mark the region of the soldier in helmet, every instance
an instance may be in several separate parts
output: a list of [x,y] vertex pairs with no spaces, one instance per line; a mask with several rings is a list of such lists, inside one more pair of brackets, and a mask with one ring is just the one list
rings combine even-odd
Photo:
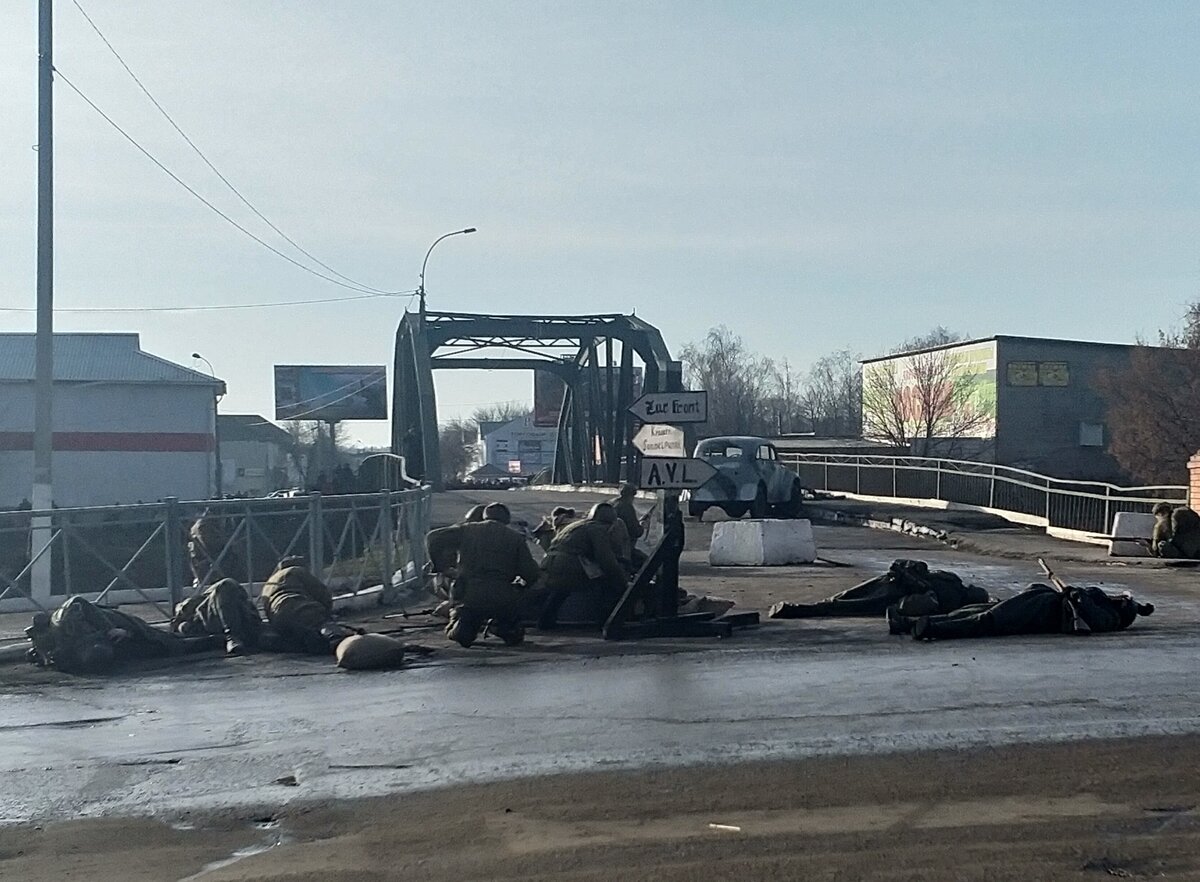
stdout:
[[446,629],[447,637],[465,647],[472,645],[485,625],[508,645],[518,645],[524,640],[524,630],[520,622],[521,605],[527,591],[534,588],[541,575],[524,537],[509,527],[512,514],[503,503],[492,503],[485,508],[482,522],[458,524],[434,530],[427,535],[427,546],[435,568],[441,569],[456,564],[456,575],[451,591],[450,619]]
[[194,577],[194,585],[199,588],[232,575],[236,576],[243,572],[238,554],[234,548],[228,546],[228,538],[219,520],[207,508],[189,529],[187,546],[190,566]]
[[607,608],[615,606],[628,584],[626,573],[618,557],[612,526],[619,521],[614,507],[607,503],[598,503],[590,510],[587,518],[570,524],[554,537],[542,566],[545,576],[546,598],[539,621],[539,628],[546,631],[556,626],[559,609],[570,594],[598,582]]
[[306,567],[304,557],[292,556],[283,559],[264,585],[261,600],[267,619],[282,640],[285,648],[320,655],[332,653],[341,640],[360,631],[336,622],[333,617],[333,599],[328,587]]
[[29,655],[31,660],[42,666],[52,666],[69,673],[103,673],[121,661],[172,656],[212,648],[214,640],[208,637],[190,640],[153,627],[138,617],[113,609],[101,607],[81,597],[70,598],[51,614],[38,613],[26,633],[32,644]]
[[1163,558],[1200,558],[1200,516],[1187,506],[1177,507],[1168,502],[1160,502],[1152,509],[1156,519],[1150,546],[1150,550],[1153,555]]
[[636,484],[626,483],[620,487],[618,499],[613,505],[618,518],[624,525],[629,536],[630,548],[630,554],[629,559],[631,568],[637,570],[645,561],[647,556],[636,547],[637,542],[645,533],[645,527],[633,503],[637,490]]

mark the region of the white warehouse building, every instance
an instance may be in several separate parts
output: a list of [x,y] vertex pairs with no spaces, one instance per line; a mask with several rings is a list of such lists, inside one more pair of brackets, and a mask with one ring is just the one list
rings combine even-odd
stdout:
[[[223,381],[144,352],[136,333],[59,333],[54,335],[53,461],[53,497],[56,506],[65,507],[151,502],[171,496],[183,499],[209,498],[216,491],[216,400],[226,390]],[[0,509],[27,503],[31,493],[33,460],[35,335],[30,333],[0,333]]]

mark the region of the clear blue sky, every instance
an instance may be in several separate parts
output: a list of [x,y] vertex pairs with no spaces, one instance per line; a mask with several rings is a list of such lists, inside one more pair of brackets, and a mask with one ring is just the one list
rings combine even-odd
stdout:
[[[1187,301],[1200,295],[1200,114],[1200,6],[1193,2],[546,3],[266,2],[79,0],[136,72],[223,172],[288,234],[343,273],[377,287],[413,289],[425,248],[441,232],[474,224],[480,233],[444,242],[431,259],[427,285],[432,306],[468,311],[635,311],[660,326],[673,349],[724,321],[759,352],[803,365],[843,346],[869,355],[938,324],[980,336],[1003,332],[1125,342],[1174,322]],[[292,267],[221,222],[154,167],[62,85],[57,88],[57,303],[63,307],[247,303],[349,295]],[[194,349],[208,356],[230,387],[224,410],[272,412],[271,366],[276,362],[388,363],[403,300],[198,314],[59,315],[61,330],[136,330],[148,350],[187,364]],[[6,0],[0,17],[0,306],[34,306],[37,2]],[[68,0],[57,0],[56,65],[161,160],[254,231],[270,235],[203,166],[157,114]],[[444,417],[494,399],[529,398],[532,380],[522,375],[458,374],[438,380]],[[33,314],[0,312],[0,330],[33,329]],[[351,432],[373,443],[386,438],[385,426],[359,423]]]

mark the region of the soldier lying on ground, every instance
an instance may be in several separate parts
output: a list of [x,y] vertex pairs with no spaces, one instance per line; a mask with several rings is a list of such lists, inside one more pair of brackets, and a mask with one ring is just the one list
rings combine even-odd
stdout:
[[1188,507],[1176,507],[1166,502],[1156,504],[1153,510],[1156,520],[1150,545],[1150,551],[1155,557],[1194,559],[1200,558],[1200,515]]
[[925,562],[901,559],[893,562],[886,573],[826,599],[810,604],[779,602],[772,606],[767,614],[772,618],[836,617],[841,616],[879,616],[895,604],[902,615],[917,616],[950,612],[968,604],[986,603],[990,599],[986,591],[976,586],[964,584],[956,574],[946,571],[930,571]]
[[227,656],[236,656],[257,648],[263,626],[262,620],[254,603],[244,588],[232,579],[224,579],[196,593],[196,595],[178,604],[171,622],[171,630],[188,637],[206,635],[223,636]]
[[481,523],[463,523],[431,531],[427,537],[427,546],[435,568],[455,567],[456,574],[450,591],[452,605],[445,633],[447,637],[465,647],[472,645],[485,625],[508,645],[518,645],[524,640],[524,630],[520,622],[521,607],[528,590],[533,589],[540,577],[540,571],[523,536],[510,528],[511,514],[506,505],[494,503],[486,507]]
[[915,639],[948,639],[1054,633],[1079,634],[1122,630],[1130,626],[1138,615],[1147,616],[1154,612],[1153,604],[1137,604],[1128,592],[1110,596],[1098,587],[1068,587],[1066,592],[1045,584],[1033,584],[1015,596],[1002,601],[965,606],[945,615],[911,617],[888,611],[889,632],[894,634],[911,633]]
[[607,610],[616,605],[628,584],[626,573],[617,556],[612,529],[618,518],[612,505],[599,502],[591,508],[587,519],[572,523],[556,535],[542,564],[546,597],[539,621],[538,629],[549,630],[556,626],[560,608],[570,594],[593,583],[599,583]]
[[328,587],[305,567],[304,558],[296,556],[283,559],[264,585],[261,600],[268,621],[280,639],[280,649],[320,655],[333,653],[338,643],[347,636],[362,632],[334,621],[332,613],[333,599]]
[[100,607],[81,597],[71,597],[51,614],[37,613],[26,633],[32,644],[29,654],[30,660],[42,666],[52,666],[69,673],[103,673],[121,661],[172,656],[211,649],[216,644],[212,638],[187,639],[153,627],[138,617],[112,609]]

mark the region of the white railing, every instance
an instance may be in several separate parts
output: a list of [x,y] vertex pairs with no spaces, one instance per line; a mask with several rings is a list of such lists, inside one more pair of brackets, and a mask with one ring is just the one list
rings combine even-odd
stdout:
[[[0,612],[53,608],[74,593],[100,603],[155,603],[166,616],[196,579],[205,584],[218,572],[253,588],[266,578],[281,558],[298,554],[339,593],[381,584],[385,595],[400,584],[419,578],[424,566],[424,537],[429,528],[431,491],[427,488],[331,496],[312,494],[293,497],[188,501],[169,499],[153,504],[0,512]],[[219,540],[209,552],[214,559],[207,572],[193,573],[189,561],[187,529],[200,517],[211,520]],[[49,585],[39,586],[33,573],[47,556],[51,561]]]
[[905,456],[873,456],[830,454],[780,453],[781,461],[798,472],[806,488],[880,498],[937,500],[997,513],[1019,523],[1104,535],[1110,534],[1114,516],[1119,512],[1150,512],[1154,505],[1165,500],[1176,505],[1187,505],[1187,487],[1179,486],[1124,487],[1102,482],[1060,479],[1017,468],[980,462]]

